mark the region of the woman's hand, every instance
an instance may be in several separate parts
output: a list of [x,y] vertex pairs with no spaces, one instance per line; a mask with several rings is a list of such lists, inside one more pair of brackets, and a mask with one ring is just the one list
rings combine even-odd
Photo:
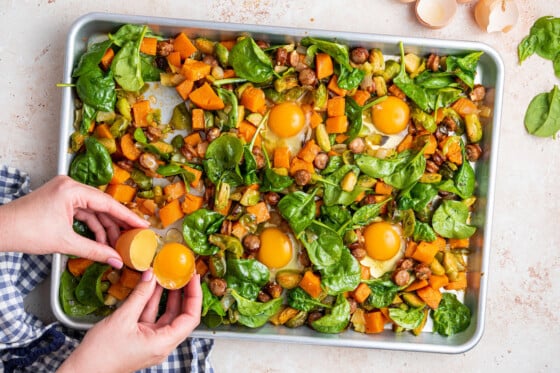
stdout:
[[[148,223],[108,195],[95,188],[77,182],[66,176],[58,176],[31,193],[14,201],[0,207],[0,251],[15,251],[35,254],[64,253],[107,263],[117,268],[122,266],[120,255],[108,244],[113,245],[120,234],[120,230],[136,227],[147,227]],[[72,225],[74,218],[83,221],[95,234],[95,241],[83,237],[73,231]]]
[[157,320],[158,307],[162,292],[162,288],[156,284],[152,271],[149,270],[143,274],[143,278],[122,306],[109,316],[97,323],[86,335],[83,341],[60,368],[59,372],[130,372],[161,363],[180,343],[186,339],[199,324],[202,301],[202,294],[199,275],[195,275],[183,291],[179,290],[169,291],[166,312]]

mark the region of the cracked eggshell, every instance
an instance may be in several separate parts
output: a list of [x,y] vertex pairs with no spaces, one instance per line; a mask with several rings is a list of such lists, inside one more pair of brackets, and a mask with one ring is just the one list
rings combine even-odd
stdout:
[[517,22],[519,15],[519,11],[516,2],[513,0],[481,0],[476,4],[474,14],[475,20],[481,29],[489,33],[494,32],[508,32]]
[[415,7],[416,16],[420,23],[425,26],[430,28],[437,29],[444,27],[452,20],[457,10],[457,4],[456,0],[418,0]]

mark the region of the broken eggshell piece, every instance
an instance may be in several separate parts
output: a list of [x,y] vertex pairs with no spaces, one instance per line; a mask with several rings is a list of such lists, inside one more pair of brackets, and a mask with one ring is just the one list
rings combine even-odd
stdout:
[[454,16],[457,10],[457,4],[456,0],[417,0],[415,8],[416,17],[422,25],[435,29],[445,27],[451,20]]
[[481,29],[489,33],[494,32],[508,32],[517,22],[519,15],[519,11],[516,2],[513,0],[481,0],[476,5],[474,14],[476,23],[478,24]]

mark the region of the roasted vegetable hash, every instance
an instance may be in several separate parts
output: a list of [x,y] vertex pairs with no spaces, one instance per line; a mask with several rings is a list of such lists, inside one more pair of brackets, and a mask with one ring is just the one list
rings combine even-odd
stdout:
[[[485,87],[475,83],[478,62],[482,52],[446,56],[405,54],[405,45],[399,44],[401,55],[390,57],[379,50],[308,37],[291,44],[272,44],[243,33],[229,40],[211,40],[191,34],[157,35],[144,25],[126,24],[98,41],[91,41],[73,71],[76,98],[75,131],[70,138],[70,150],[74,155],[68,173],[73,179],[99,188],[147,220],[159,233],[161,242],[179,242],[189,247],[196,255],[196,270],[202,277],[204,324],[211,328],[232,323],[255,329],[267,323],[290,328],[307,327],[321,333],[339,333],[347,329],[364,333],[399,332],[421,333],[425,329],[449,336],[468,328],[472,312],[461,301],[469,279],[467,263],[470,241],[478,228],[471,224],[471,213],[477,202],[475,166],[483,151],[479,144],[492,109],[484,105]],[[70,316],[107,315],[125,299],[140,277],[130,267],[119,271],[81,258],[69,258],[61,283],[60,296],[64,311]],[[166,114],[153,88],[169,90],[176,100]],[[75,229],[87,235],[87,226],[76,220]]]

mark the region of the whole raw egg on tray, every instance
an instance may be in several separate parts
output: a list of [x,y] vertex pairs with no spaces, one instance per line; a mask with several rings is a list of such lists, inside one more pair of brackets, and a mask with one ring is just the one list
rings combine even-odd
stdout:
[[[339,333],[349,329],[363,333],[380,333],[389,329],[420,334],[426,324],[443,336],[458,333],[469,327],[471,311],[462,301],[462,292],[467,289],[468,249],[476,227],[471,224],[471,212],[476,202],[474,165],[480,157],[483,125],[492,112],[484,102],[484,87],[477,83],[477,64],[482,53],[476,51],[459,55],[419,55],[405,52],[407,45],[399,44],[400,56],[387,55],[378,49],[310,37],[285,44],[275,44],[244,34],[221,40],[190,34],[159,35],[145,25],[127,24],[88,46],[73,71],[77,99],[75,129],[69,143],[73,155],[68,174],[76,180],[99,188],[152,223],[151,234],[132,235],[118,246],[127,268],[108,274],[81,258],[68,258],[60,285],[62,307],[70,317],[110,314],[127,296],[141,271],[152,266],[159,283],[166,289],[182,288],[195,272],[201,275],[203,297],[202,321],[209,327],[238,324],[255,329],[269,323],[290,328],[309,327],[320,333]],[[90,285],[102,291],[82,291]],[[86,230],[79,221],[76,229]]]

